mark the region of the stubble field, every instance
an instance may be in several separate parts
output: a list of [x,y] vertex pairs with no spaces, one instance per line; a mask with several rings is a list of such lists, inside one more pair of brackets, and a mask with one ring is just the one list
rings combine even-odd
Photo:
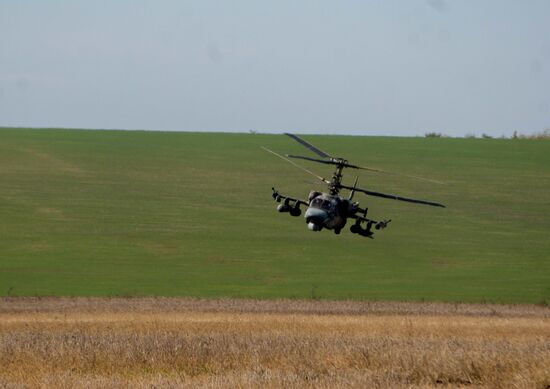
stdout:
[[0,387],[169,387],[202,386],[215,387],[456,387],[547,388],[550,384],[550,308],[532,305],[511,305],[283,300],[211,300],[168,298],[3,298],[0,302]]

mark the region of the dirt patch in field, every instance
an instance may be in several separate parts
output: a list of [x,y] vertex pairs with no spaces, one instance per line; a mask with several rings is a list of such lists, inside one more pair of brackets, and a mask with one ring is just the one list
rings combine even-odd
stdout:
[[340,300],[336,301],[324,300],[308,300],[288,299],[268,300],[246,299],[213,299],[150,297],[107,298],[87,297],[68,298],[64,297],[0,297],[0,313],[35,312],[54,312],[58,313],[81,312],[124,312],[128,311],[151,312],[183,312],[187,311],[241,313],[275,313],[292,314],[296,313],[307,314],[358,315],[383,314],[388,315],[449,315],[472,316],[535,317],[550,318],[550,305],[508,304],[479,304],[424,302],[399,302]]

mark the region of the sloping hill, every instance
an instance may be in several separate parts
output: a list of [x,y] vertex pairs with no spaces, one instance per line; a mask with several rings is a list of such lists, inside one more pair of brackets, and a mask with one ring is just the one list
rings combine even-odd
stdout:
[[[357,199],[368,206],[371,217],[393,219],[389,228],[376,234],[375,240],[363,239],[344,230],[339,237],[328,231],[308,232],[304,220],[277,213],[269,192],[272,185],[289,194],[305,197],[312,187],[322,189],[301,171],[259,149],[261,144],[281,153],[308,153],[289,138],[278,135],[104,131],[0,129],[0,295],[159,295],[252,297],[265,298],[281,297],[514,302],[550,302],[550,141],[524,140],[310,136],[304,137],[323,149],[356,163],[447,182],[441,185],[375,173],[362,172],[358,184],[374,190],[443,202],[446,210],[357,195]],[[303,165],[328,177],[330,168],[303,161]]]

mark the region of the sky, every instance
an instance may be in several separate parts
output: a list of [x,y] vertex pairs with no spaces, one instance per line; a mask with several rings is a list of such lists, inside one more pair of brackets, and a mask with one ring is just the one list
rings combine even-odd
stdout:
[[478,135],[509,136],[515,131],[529,135],[550,128],[550,0],[409,0],[280,1],[236,0],[232,1],[56,0],[0,0],[0,126],[167,130],[172,131],[239,131],[421,136],[427,132],[439,132],[452,136]]

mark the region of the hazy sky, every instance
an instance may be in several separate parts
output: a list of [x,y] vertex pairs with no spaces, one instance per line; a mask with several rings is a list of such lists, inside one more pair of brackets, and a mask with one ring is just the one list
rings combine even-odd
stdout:
[[430,130],[460,136],[467,133],[509,135],[515,130],[525,133],[538,132],[550,127],[550,1],[461,0],[373,1],[280,1],[128,1],[64,1],[0,0],[0,126],[64,127],[204,131],[280,131],[398,135],[421,135]]

